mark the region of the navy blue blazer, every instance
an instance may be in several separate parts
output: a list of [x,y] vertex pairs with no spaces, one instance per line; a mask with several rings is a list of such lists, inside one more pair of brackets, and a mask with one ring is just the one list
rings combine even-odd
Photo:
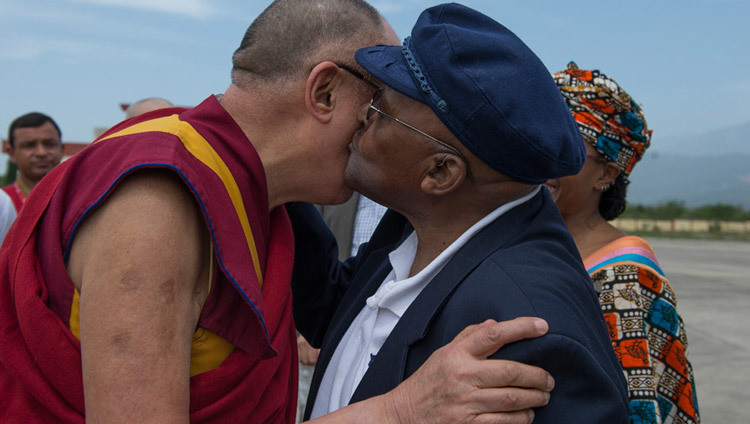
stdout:
[[[576,248],[547,190],[543,189],[534,198],[504,214],[469,240],[423,290],[406,311],[370,365],[352,398],[351,403],[390,391],[411,374],[436,350],[448,343],[465,327],[491,318],[500,321],[523,316],[538,316],[549,322],[549,333],[543,337],[521,341],[502,347],[492,358],[513,360],[541,367],[551,373],[556,383],[548,405],[535,410],[535,423],[628,423],[626,380],[611,345],[596,295]],[[312,345],[322,347],[311,385],[305,417],[309,418],[325,370],[340,340],[369,297],[375,292],[391,269],[387,256],[413,230],[407,220],[393,211],[387,212],[368,244],[362,247],[356,257],[339,263],[335,239],[312,206],[300,203],[287,205],[295,232],[296,254],[293,284],[296,327]]]

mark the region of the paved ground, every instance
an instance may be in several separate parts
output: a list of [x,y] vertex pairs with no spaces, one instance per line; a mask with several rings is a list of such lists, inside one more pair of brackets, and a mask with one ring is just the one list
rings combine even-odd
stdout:
[[688,354],[694,370],[702,424],[750,424],[750,243],[743,242],[649,239],[656,253],[657,258],[668,277],[676,293],[679,311],[685,323],[689,343]]

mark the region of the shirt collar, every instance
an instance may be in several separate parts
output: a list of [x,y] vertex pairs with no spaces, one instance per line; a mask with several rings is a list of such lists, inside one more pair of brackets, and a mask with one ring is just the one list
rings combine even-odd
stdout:
[[368,306],[386,309],[401,317],[423,289],[471,238],[488,225],[513,208],[528,201],[539,192],[542,186],[538,186],[527,195],[502,205],[475,223],[452,243],[421,271],[410,278],[409,273],[415,257],[418,245],[418,238],[414,230],[396,249],[389,253],[389,258],[392,268],[391,272],[374,295],[367,300]]

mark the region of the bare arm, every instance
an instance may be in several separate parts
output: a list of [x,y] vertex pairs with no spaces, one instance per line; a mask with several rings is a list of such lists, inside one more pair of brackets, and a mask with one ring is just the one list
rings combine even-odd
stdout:
[[85,406],[87,422],[188,422],[189,402],[189,373],[191,340],[207,292],[208,274],[208,240],[202,218],[192,196],[177,177],[165,171],[141,171],[123,181],[103,205],[84,221],[73,242],[68,268],[72,280],[80,292],[80,328]]
[[513,320],[499,323],[489,321],[479,325],[468,327],[450,343],[437,351],[410,377],[389,393],[350,405],[330,414],[311,421],[311,423],[445,423],[492,423],[527,424],[532,422],[534,416],[531,408],[546,405],[555,382],[545,370],[516,362],[486,359],[504,345],[522,339],[541,336],[547,332],[547,325],[542,319],[518,318]]

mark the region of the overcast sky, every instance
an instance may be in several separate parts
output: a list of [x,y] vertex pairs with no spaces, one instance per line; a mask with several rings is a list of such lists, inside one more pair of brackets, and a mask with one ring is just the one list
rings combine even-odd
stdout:
[[[94,127],[109,127],[125,117],[118,104],[153,96],[164,97],[179,105],[195,105],[212,93],[223,92],[229,83],[230,58],[250,22],[270,2],[259,0],[0,0],[0,132],[5,139],[10,120],[34,109],[51,115],[61,126],[65,141],[91,141]],[[627,1],[476,0],[463,3],[484,12],[514,31],[536,52],[551,72],[563,69],[569,60],[574,60],[583,68],[598,68],[619,82],[643,107],[656,144],[660,137],[699,133],[750,121],[750,2],[743,0],[635,0]],[[437,2],[420,0],[371,1],[391,23],[401,39],[409,34],[419,12]]]

